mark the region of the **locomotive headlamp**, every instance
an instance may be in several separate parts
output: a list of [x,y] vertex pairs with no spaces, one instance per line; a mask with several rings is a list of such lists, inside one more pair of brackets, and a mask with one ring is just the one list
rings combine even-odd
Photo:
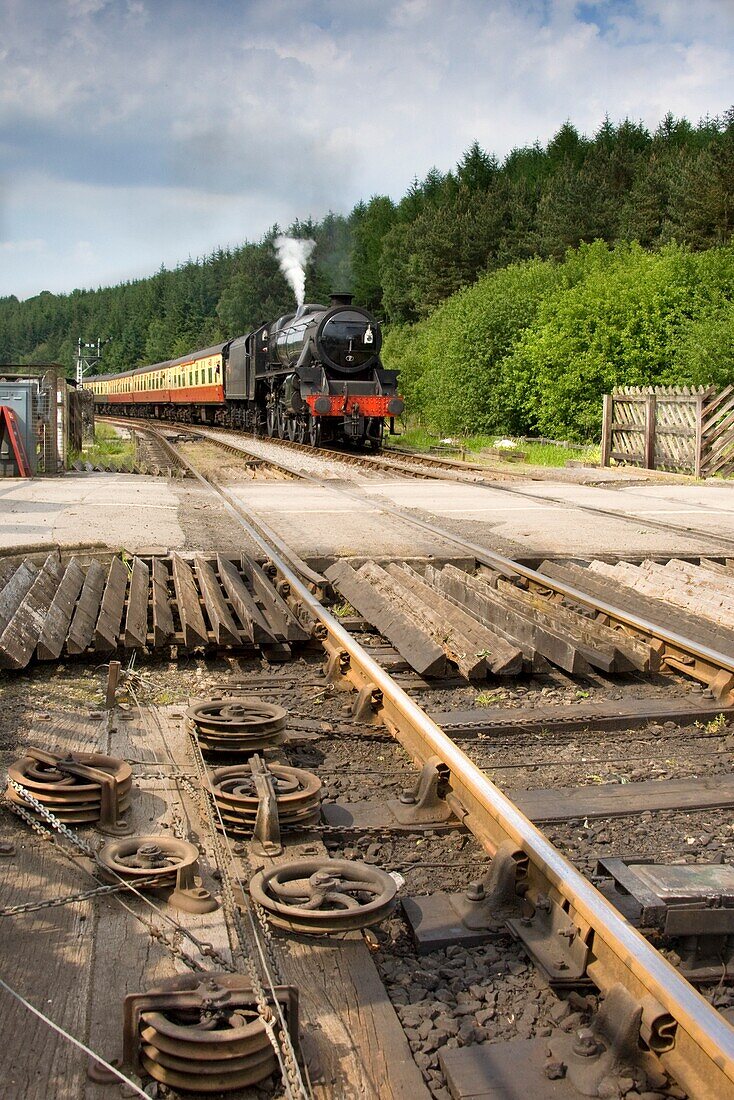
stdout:
[[372,330],[371,325],[368,325],[366,330],[364,334],[363,340],[364,344],[372,344],[374,341],[374,335]]
[[331,410],[331,402],[329,396],[322,395],[317,397],[314,403],[314,411],[320,414],[328,414]]
[[398,416],[402,414],[404,410],[404,402],[402,398],[398,397],[393,397],[388,402],[387,408],[390,416]]

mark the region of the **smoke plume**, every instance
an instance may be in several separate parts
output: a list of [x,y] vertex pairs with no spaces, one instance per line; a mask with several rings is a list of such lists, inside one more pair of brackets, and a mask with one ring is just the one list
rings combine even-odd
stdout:
[[316,245],[315,241],[308,239],[300,239],[280,235],[275,238],[274,245],[281,270],[293,289],[299,307],[304,304],[306,272],[305,267]]

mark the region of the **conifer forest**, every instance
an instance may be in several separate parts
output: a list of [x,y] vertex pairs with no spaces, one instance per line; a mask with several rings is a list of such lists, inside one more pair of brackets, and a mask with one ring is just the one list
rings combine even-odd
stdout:
[[72,370],[78,338],[102,338],[105,373],[166,360],[238,335],[293,309],[292,293],[278,266],[272,240],[282,231],[317,242],[308,269],[306,301],[324,301],[332,290],[347,290],[386,324],[385,366],[399,368],[410,416],[437,432],[501,431],[587,440],[599,434],[602,394],[615,385],[678,384],[725,385],[734,377],[734,107],[718,118],[694,123],[667,115],[653,132],[633,121],[604,122],[593,136],[584,136],[568,121],[546,145],[515,148],[501,161],[475,142],[452,171],[431,170],[397,201],[383,194],[363,199],[346,215],[336,213],[271,228],[261,240],[190,259],[173,269],[112,287],[0,300],[0,363],[61,363]]

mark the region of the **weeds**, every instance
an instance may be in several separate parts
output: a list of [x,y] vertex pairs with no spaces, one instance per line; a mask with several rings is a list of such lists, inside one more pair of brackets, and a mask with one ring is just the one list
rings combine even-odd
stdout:
[[[451,437],[447,442],[422,428],[412,428],[395,438],[395,449],[427,452],[433,449],[459,454],[464,453],[480,456],[482,452],[494,449],[503,436],[483,434]],[[582,447],[567,447],[561,444],[537,442],[520,438],[511,440],[515,445],[515,450],[507,448],[508,461],[519,452],[524,455],[523,464],[551,467],[562,467],[569,460],[598,464],[600,460],[600,446],[592,444]]]

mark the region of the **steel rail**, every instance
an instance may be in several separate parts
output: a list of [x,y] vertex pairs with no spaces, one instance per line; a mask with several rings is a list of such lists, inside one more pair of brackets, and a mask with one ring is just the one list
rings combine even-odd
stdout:
[[[290,587],[289,598],[300,605],[301,615],[308,613],[319,625],[325,650],[335,658],[342,673],[354,686],[374,690],[378,714],[386,728],[420,764],[436,757],[450,770],[451,801],[490,856],[507,840],[528,860],[530,891],[547,893],[566,904],[569,916],[591,949],[586,972],[603,993],[620,983],[643,1008],[642,1029],[663,1066],[695,1100],[734,1100],[734,1029],[618,911],[522,813],[518,808],[365,650],[327,610],[264,536],[254,526],[248,533],[270,559],[282,580]],[[214,488],[181,456],[194,475],[210,489]]]
[[408,752],[422,764],[436,755],[450,769],[453,792],[465,823],[492,855],[504,840],[509,840],[530,860],[532,885],[546,893],[549,887],[570,904],[569,917],[593,935],[588,974],[603,992],[619,981],[647,1008],[642,1020],[652,1029],[663,1014],[667,1014],[676,1025],[672,1048],[659,1054],[662,1063],[693,1098],[734,1099],[734,1031],[718,1012],[647,942],[490,780],[321,604],[285,564],[270,552],[270,557],[282,578],[289,583],[293,597],[306,607],[326,630],[332,653],[348,655],[347,676],[356,687],[374,686],[383,695],[379,718]]
[[[327,584],[325,576],[310,568],[261,518],[257,517],[241,502],[235,499],[225,488],[210,481],[198,472],[186,458],[164,435],[164,426],[144,424],[137,429],[155,435],[174,458],[197,480],[209,490],[219,495],[228,514],[252,536],[252,531],[257,530],[276,547],[285,559],[289,560],[298,573],[320,588]],[[126,423],[123,418],[105,417],[116,422]]]
[[[720,651],[643,617],[628,611],[564,582],[550,577],[532,568],[464,538],[428,521],[423,520],[395,505],[363,495],[342,485],[338,486],[299,470],[298,475],[301,479],[347,496],[364,504],[365,500],[382,512],[396,516],[411,525],[454,544],[472,555],[477,561],[510,577],[522,577],[537,586],[551,590],[573,601],[605,615],[616,622],[648,637],[656,639],[686,658],[690,658],[712,674],[699,677],[712,686],[720,698],[734,690],[734,656]],[[196,430],[203,438],[251,456],[245,445],[225,443],[207,431]],[[671,659],[679,670],[695,675],[694,668],[675,660],[674,653]]]

